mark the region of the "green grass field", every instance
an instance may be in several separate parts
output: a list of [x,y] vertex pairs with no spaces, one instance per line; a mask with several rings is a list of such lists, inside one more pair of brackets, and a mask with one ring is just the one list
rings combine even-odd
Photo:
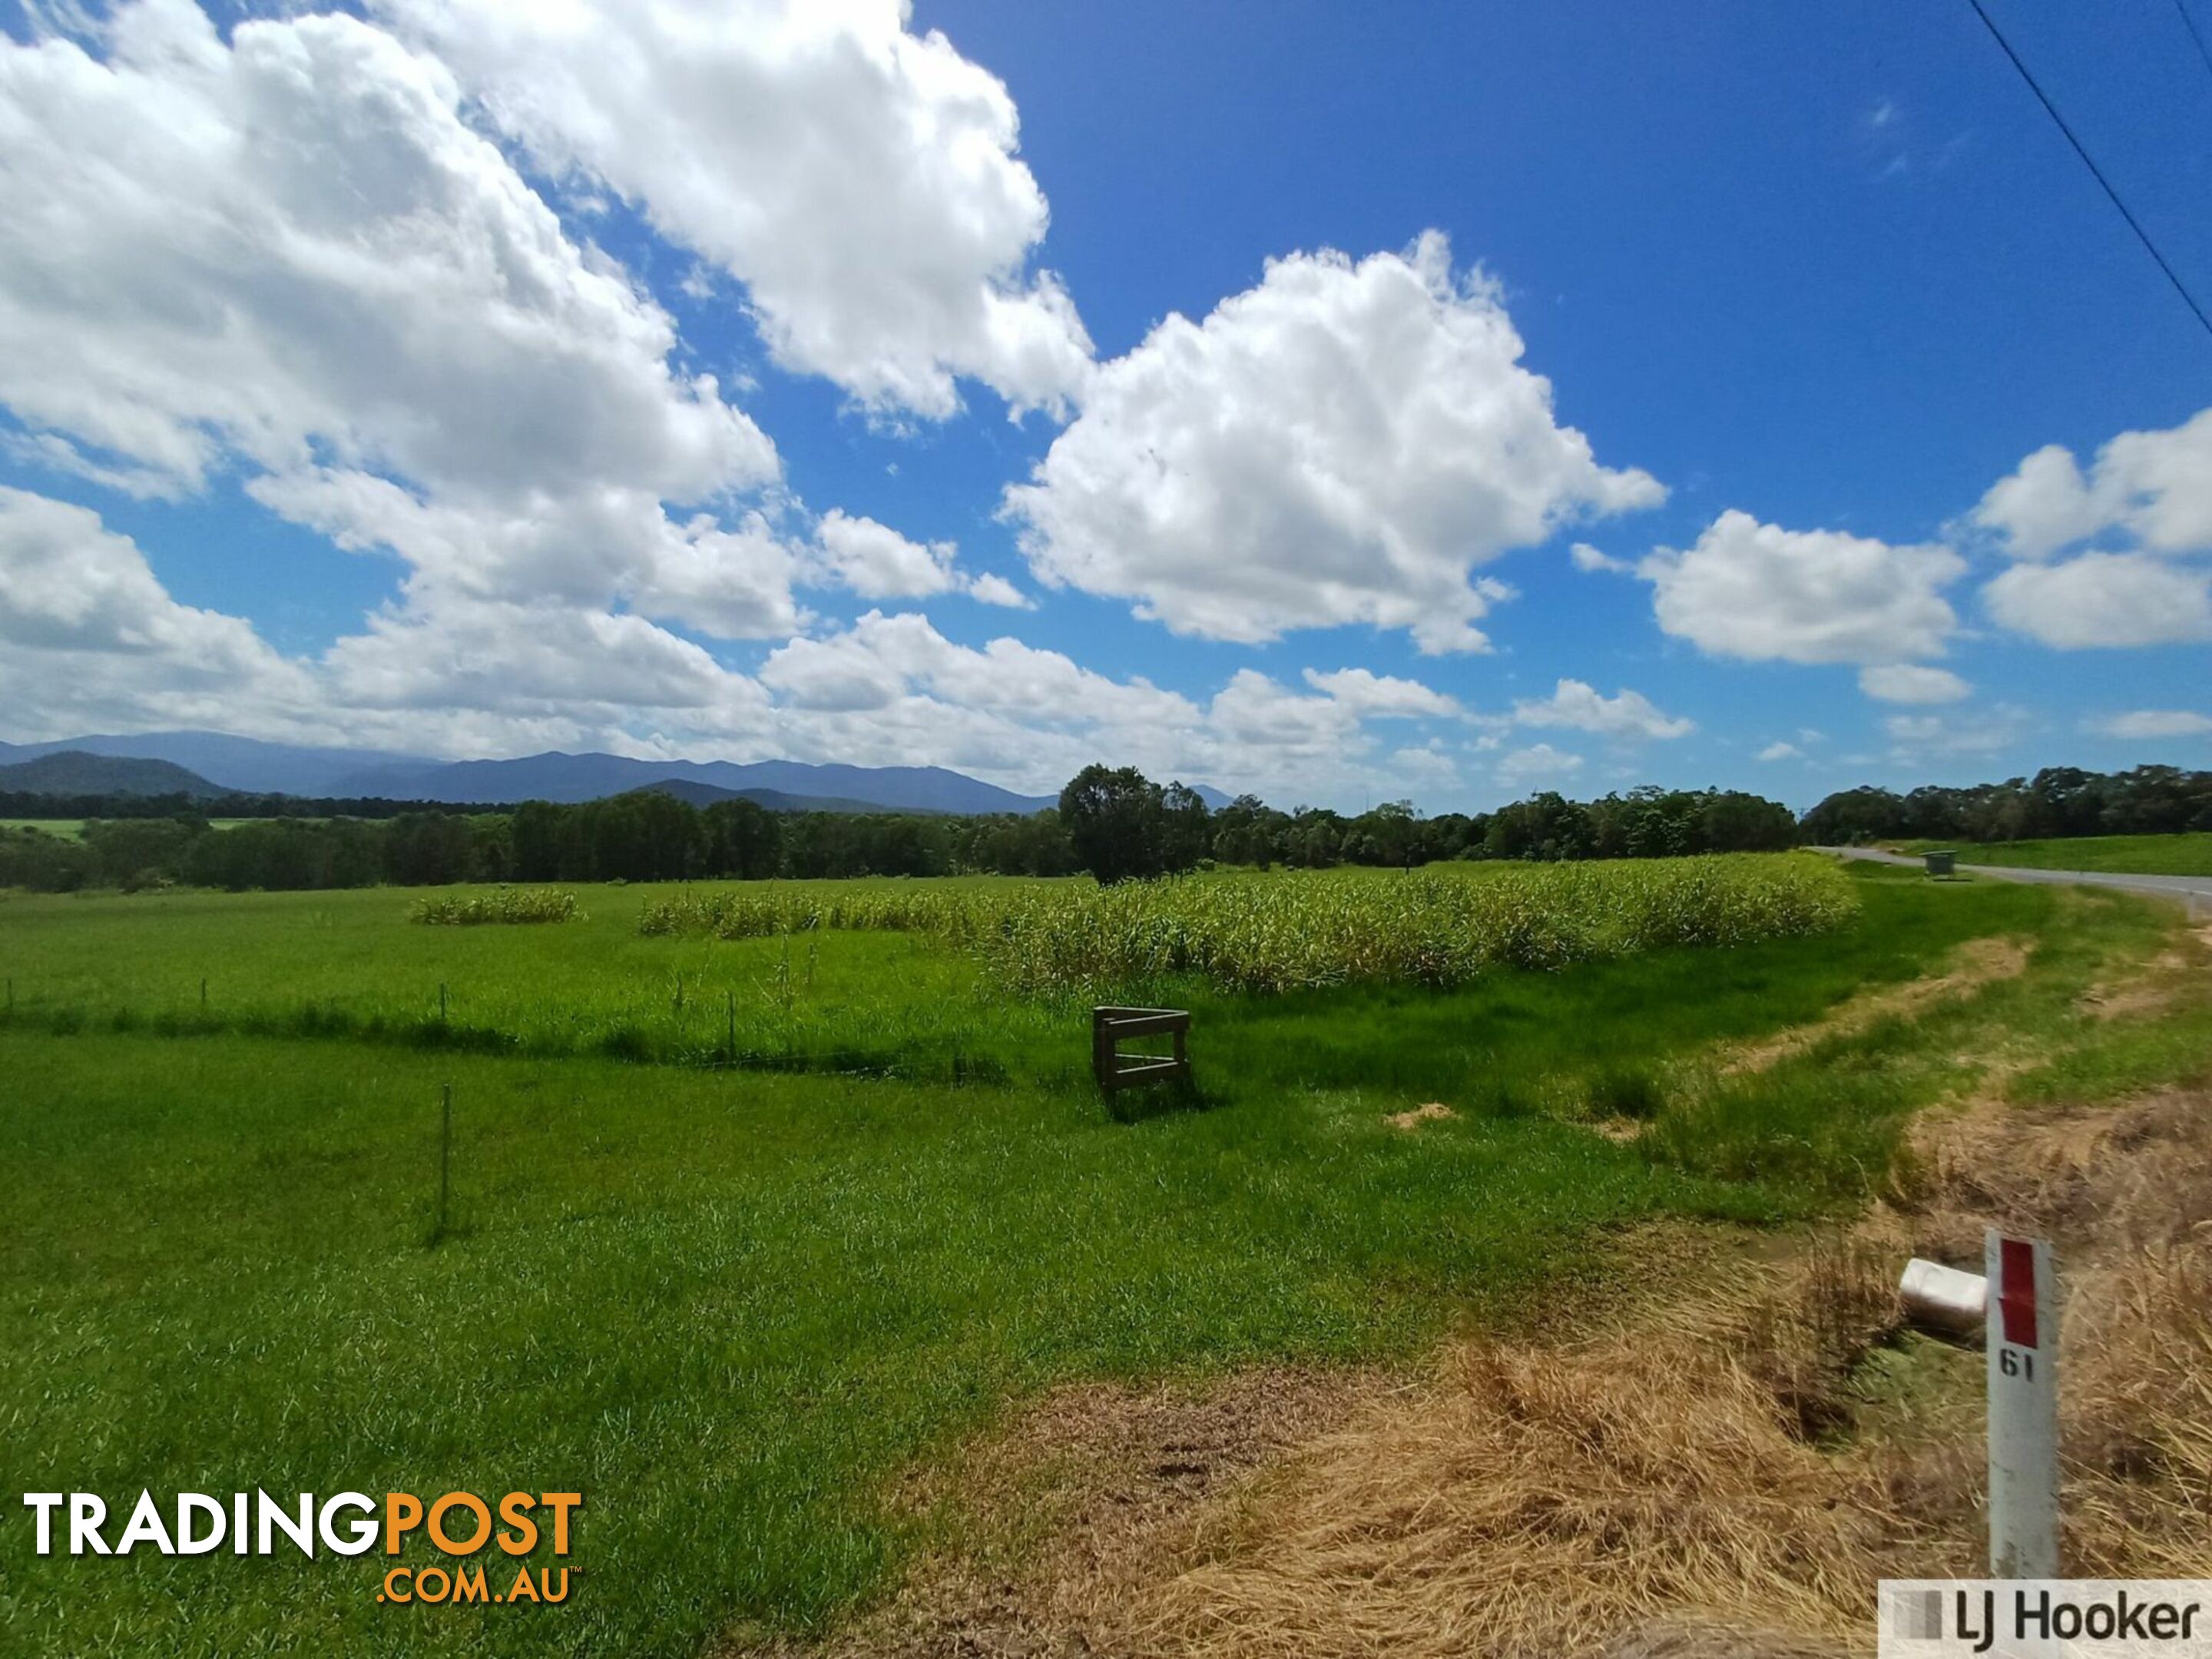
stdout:
[[[1723,949],[1668,949],[1547,974],[1502,971],[1450,991],[1368,986],[1242,998],[1185,987],[1200,1091],[1110,1115],[1087,1079],[1088,1024],[1076,1002],[1009,998],[975,959],[906,933],[826,933],[794,940],[642,938],[644,889],[581,889],[585,921],[531,927],[410,925],[408,893],[0,898],[0,960],[14,1002],[1,1021],[0,1487],[104,1492],[120,1515],[139,1492],[581,1489],[574,1595],[560,1608],[379,1607],[383,1559],[33,1559],[22,1519],[0,1522],[0,1650],[110,1655],[421,1652],[690,1654],[732,1631],[812,1632],[890,1583],[918,1526],[888,1502],[890,1484],[1062,1379],[1200,1375],[1260,1362],[1410,1361],[1455,1326],[1511,1323],[1619,1279],[1618,1231],[1662,1217],[1780,1223],[1852,1200],[1881,1179],[1904,1115],[1971,1078],[1954,1054],[2010,1032],[2069,1080],[2114,1087],[2204,1065],[2212,1024],[2100,1026],[2073,1011],[2084,987],[2156,949],[2170,918],[2125,896],[1855,872],[1860,911],[1839,933]],[[1960,942],[1996,933],[2033,944],[2031,970],[1905,1027],[1884,1024],[1748,1080],[1717,1078],[1711,1047],[1808,1020],[1859,989],[1936,969]],[[433,1239],[439,1092],[454,1098],[452,1225]],[[1653,1118],[1635,1144],[1592,1133],[1592,1115],[1624,1107]],[[1459,1113],[1407,1134],[1383,1115],[1432,1099]],[[714,1055],[735,1009],[739,1064],[653,1062]]]
[[[81,840],[84,820],[77,819],[0,818],[0,830],[26,829],[36,830],[64,839]],[[242,818],[217,818],[209,820],[210,828],[228,829],[256,820]]]
[[0,818],[0,830],[32,830],[67,840],[81,840],[83,820],[77,819]]
[[2212,831],[2166,835],[2141,835],[2029,840],[2011,842],[1978,843],[1917,841],[1898,843],[1899,850],[1915,854],[1931,848],[1955,848],[1963,863],[2120,873],[2201,876],[2212,875]]

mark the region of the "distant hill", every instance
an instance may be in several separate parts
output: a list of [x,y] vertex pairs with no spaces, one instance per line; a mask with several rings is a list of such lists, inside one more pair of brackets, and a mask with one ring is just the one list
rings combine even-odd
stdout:
[[342,776],[374,766],[433,764],[424,757],[389,751],[276,744],[204,731],[175,731],[125,735],[93,735],[42,744],[0,746],[0,761],[21,761],[71,750],[100,756],[165,761],[188,769],[222,788],[251,793],[280,793],[313,797],[350,793],[328,787]]
[[167,761],[108,757],[77,750],[62,750],[0,765],[0,792],[70,796],[87,795],[156,796],[177,793],[209,800],[229,793],[198,774]]
[[[392,751],[284,744],[198,730],[97,736],[20,745],[0,744],[0,764],[65,754],[167,763],[190,774],[202,791],[496,805],[535,799],[568,803],[603,798],[659,783],[745,795],[775,811],[912,811],[957,814],[1033,812],[1056,804],[1056,794],[1029,797],[939,767],[867,767],[775,760],[749,763],[640,760],[598,753],[553,752],[517,759],[441,762]],[[1197,784],[1200,795],[1216,808],[1231,799],[1223,791]],[[684,794],[697,804],[726,796]]]
[[665,779],[629,793],[661,793],[701,809],[729,799],[748,799],[769,811],[787,813],[811,811],[869,814],[894,811],[919,813],[926,809],[889,809],[870,802],[832,797],[799,796],[767,788],[729,789],[687,779]]
[[804,799],[811,810],[907,810],[951,813],[1032,812],[1054,804],[1055,798],[1024,796],[941,768],[874,768],[777,761],[755,763],[646,761],[601,754],[574,755],[557,751],[518,759],[373,768],[343,776],[332,785],[330,793],[458,802],[586,801],[665,782],[699,784],[737,793],[763,789]]

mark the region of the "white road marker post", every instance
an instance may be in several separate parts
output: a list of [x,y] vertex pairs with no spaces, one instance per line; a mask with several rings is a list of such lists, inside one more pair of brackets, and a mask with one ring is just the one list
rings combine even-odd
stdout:
[[2007,1237],[1992,1227],[1984,1238],[1988,1302],[1985,1343],[1988,1413],[1989,1507],[1991,1574],[2002,1579],[2056,1579],[2061,1576],[2059,1557],[2057,1356],[2059,1310],[2051,1249],[2047,1243]]

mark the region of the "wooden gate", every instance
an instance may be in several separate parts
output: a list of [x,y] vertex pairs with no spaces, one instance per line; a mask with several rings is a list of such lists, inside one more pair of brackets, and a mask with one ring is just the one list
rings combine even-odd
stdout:
[[[1127,1087],[1158,1082],[1190,1079],[1191,1070],[1188,1054],[1188,1036],[1191,1016],[1188,1011],[1101,1006],[1093,1010],[1093,1073],[1101,1089],[1111,1092]],[[1170,1033],[1172,1037],[1172,1056],[1121,1055],[1118,1045],[1122,1039]]]

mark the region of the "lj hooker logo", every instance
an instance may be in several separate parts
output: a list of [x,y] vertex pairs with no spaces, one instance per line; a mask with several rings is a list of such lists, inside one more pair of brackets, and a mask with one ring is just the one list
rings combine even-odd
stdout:
[[[570,1595],[571,1518],[582,1504],[581,1493],[513,1492],[491,1501],[469,1492],[450,1492],[428,1500],[409,1492],[386,1492],[380,1504],[366,1494],[347,1491],[323,1498],[301,1492],[293,1504],[264,1492],[232,1493],[227,1501],[204,1493],[179,1492],[167,1509],[150,1492],[143,1492],[127,1522],[111,1537],[107,1504],[95,1493],[32,1492],[22,1498],[34,1515],[36,1553],[125,1557],[141,1548],[163,1555],[246,1554],[362,1555],[381,1545],[385,1555],[397,1559],[417,1539],[453,1565],[392,1565],[382,1577],[376,1599],[387,1603],[558,1604]],[[533,1570],[526,1560],[544,1541],[565,1565]]]
[[2212,1659],[2212,1581],[1989,1580],[1885,1580],[1881,1584],[1878,1659]]

